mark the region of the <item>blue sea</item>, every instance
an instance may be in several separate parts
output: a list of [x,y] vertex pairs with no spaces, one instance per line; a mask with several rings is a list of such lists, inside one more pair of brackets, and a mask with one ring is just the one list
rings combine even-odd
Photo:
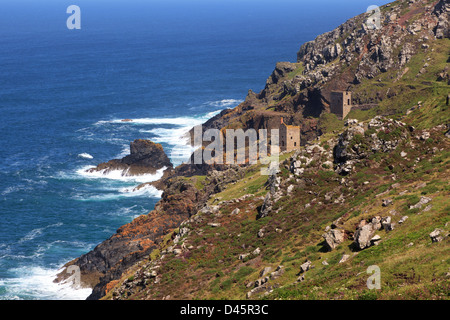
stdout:
[[[102,162],[128,155],[130,142],[139,138],[161,143],[175,165],[180,164],[191,151],[183,143],[182,135],[194,125],[199,124],[226,108],[231,108],[243,101],[249,89],[260,92],[277,61],[294,61],[300,45],[335,27],[374,4],[380,5],[387,1],[345,0],[304,1],[282,0],[149,0],[145,1],[47,0],[40,1],[4,0],[0,5],[0,250],[0,299],[85,299],[90,293],[89,289],[75,289],[53,283],[57,271],[67,262],[89,251],[135,217],[150,212],[161,195],[160,191],[150,187],[136,191],[132,189],[141,183],[158,179],[159,174],[130,178],[114,172],[108,175],[85,174],[85,170]],[[68,5],[77,4],[81,10],[81,30],[69,30],[66,25]],[[134,122],[121,122],[124,118]]]

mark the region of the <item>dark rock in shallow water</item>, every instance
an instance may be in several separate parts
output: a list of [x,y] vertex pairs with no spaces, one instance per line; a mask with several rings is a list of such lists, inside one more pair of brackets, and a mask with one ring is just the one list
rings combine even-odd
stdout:
[[89,172],[96,172],[101,171],[105,174],[111,171],[119,170],[123,171],[123,175],[132,176],[132,175],[153,174],[158,170],[164,167],[168,168],[172,168],[173,166],[170,160],[164,151],[161,145],[148,140],[138,139],[130,143],[130,154],[121,159],[114,159],[104,163],[99,164],[97,167],[87,170]]

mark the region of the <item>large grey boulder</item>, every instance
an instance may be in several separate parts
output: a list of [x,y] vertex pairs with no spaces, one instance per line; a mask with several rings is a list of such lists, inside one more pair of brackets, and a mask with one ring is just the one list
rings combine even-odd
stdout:
[[355,243],[359,248],[360,249],[364,249],[370,246],[371,242],[370,241],[372,238],[375,232],[374,228],[371,224],[367,224],[356,230],[355,235],[354,234],[355,239]]
[[345,232],[341,229],[332,229],[322,235],[325,240],[326,248],[330,251],[334,249],[340,244],[344,241]]
[[371,240],[374,236],[376,231],[378,231],[382,226],[381,222],[382,218],[378,216],[374,217],[368,224],[364,219],[360,224],[354,234],[354,242],[357,247],[361,250],[371,246],[373,244]]

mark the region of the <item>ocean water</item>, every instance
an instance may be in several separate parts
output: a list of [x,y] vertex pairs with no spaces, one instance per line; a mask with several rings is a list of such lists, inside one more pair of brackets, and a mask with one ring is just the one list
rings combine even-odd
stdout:
[[[361,0],[331,1],[256,0],[114,1],[20,1],[4,0],[0,6],[0,205],[0,299],[84,299],[91,291],[87,289],[76,290],[52,282],[57,271],[63,264],[87,252],[112,235],[118,227],[152,210],[161,195],[160,191],[150,187],[133,191],[138,184],[158,179],[161,173],[138,177],[124,177],[115,171],[108,175],[86,174],[84,170],[101,162],[128,155],[130,142],[138,138],[149,139],[162,144],[176,166],[190,153],[180,137],[192,126],[203,122],[225,108],[232,108],[244,99],[249,89],[259,93],[277,61],[295,61],[299,45],[337,26],[348,18],[365,11],[368,6],[382,2]],[[81,30],[68,30],[66,26],[66,7],[75,3],[81,7]],[[122,122],[127,117],[134,122]]]

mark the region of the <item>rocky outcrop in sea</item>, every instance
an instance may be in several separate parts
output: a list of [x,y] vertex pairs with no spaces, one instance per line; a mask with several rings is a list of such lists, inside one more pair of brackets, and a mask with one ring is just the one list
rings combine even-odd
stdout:
[[164,168],[172,168],[173,166],[170,160],[164,151],[162,145],[153,142],[149,140],[138,139],[130,143],[130,154],[121,159],[114,159],[104,163],[99,164],[98,166],[87,170],[87,172],[102,172],[103,174],[107,174],[112,171],[122,171],[122,175],[126,176],[130,176],[148,174],[154,174],[158,170]]

